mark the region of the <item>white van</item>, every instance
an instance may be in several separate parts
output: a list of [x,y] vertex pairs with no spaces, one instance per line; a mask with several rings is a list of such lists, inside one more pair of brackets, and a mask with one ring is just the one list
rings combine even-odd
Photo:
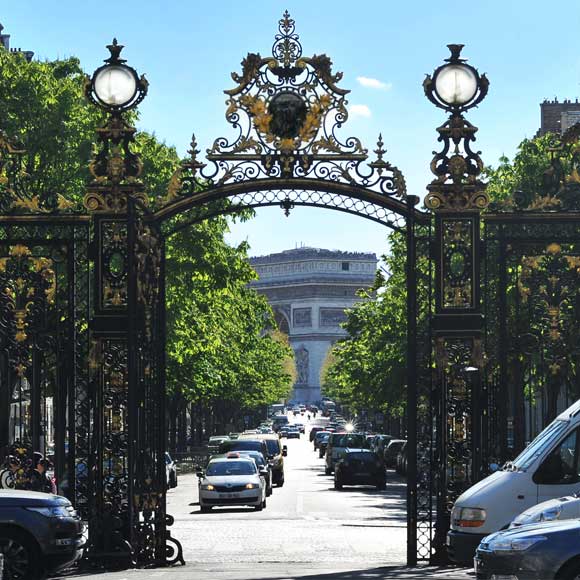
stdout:
[[447,537],[448,554],[452,561],[458,563],[471,563],[476,549],[481,539],[488,534],[508,527],[516,516],[532,506],[550,499],[571,495],[578,491],[580,480],[580,400],[561,414],[532,441],[514,461],[506,463],[502,468],[465,491],[457,500],[452,509],[450,527]]

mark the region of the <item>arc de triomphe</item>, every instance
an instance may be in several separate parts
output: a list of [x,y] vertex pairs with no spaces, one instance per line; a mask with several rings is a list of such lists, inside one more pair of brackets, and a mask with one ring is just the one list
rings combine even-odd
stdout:
[[298,377],[292,397],[295,401],[306,402],[320,400],[320,372],[327,353],[333,343],[344,337],[346,333],[339,325],[346,319],[345,310],[362,300],[357,294],[358,289],[372,287],[377,267],[377,259],[375,253],[360,253],[336,251],[306,247],[302,247],[264,256],[251,258],[250,262],[260,277],[250,285],[266,296],[274,311],[279,328],[289,336],[290,343],[295,352]]

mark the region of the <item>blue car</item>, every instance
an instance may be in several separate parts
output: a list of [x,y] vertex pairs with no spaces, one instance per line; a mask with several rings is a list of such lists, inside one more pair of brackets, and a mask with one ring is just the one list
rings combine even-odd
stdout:
[[565,520],[528,525],[498,532],[484,537],[477,549],[474,562],[477,580],[505,579],[522,580],[572,580],[580,578],[580,520]]

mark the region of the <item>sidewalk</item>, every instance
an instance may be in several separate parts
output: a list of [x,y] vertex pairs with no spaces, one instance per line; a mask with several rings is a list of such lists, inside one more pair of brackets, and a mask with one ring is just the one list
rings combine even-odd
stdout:
[[110,572],[56,575],[50,578],[66,580],[153,580],[157,579],[172,580],[333,580],[385,580],[389,579],[406,580],[475,580],[473,569],[429,566],[411,568],[392,566],[369,569],[333,571],[308,567],[301,564],[286,564],[264,564],[250,568],[230,566],[227,571],[223,569],[192,565],[152,569],[134,569],[117,572]]

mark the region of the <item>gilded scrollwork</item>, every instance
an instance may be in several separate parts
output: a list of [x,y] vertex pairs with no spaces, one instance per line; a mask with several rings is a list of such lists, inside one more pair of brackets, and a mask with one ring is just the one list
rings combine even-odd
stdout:
[[315,179],[324,182],[347,184],[384,195],[403,197],[407,194],[403,173],[382,158],[385,153],[382,137],[378,141],[376,159],[369,161],[368,151],[356,137],[344,139],[337,133],[348,119],[348,90],[337,87],[343,73],[333,73],[331,59],[325,55],[303,56],[294,21],[285,11],[269,58],[252,52],[243,59],[241,73],[231,73],[237,86],[226,91],[226,119],[236,132],[236,137],[231,141],[223,137],[216,139],[206,153],[207,165],[199,162],[197,146],[194,138],[191,157],[175,172],[166,196],[160,201],[163,207],[183,197],[230,184],[269,178],[296,179]]

